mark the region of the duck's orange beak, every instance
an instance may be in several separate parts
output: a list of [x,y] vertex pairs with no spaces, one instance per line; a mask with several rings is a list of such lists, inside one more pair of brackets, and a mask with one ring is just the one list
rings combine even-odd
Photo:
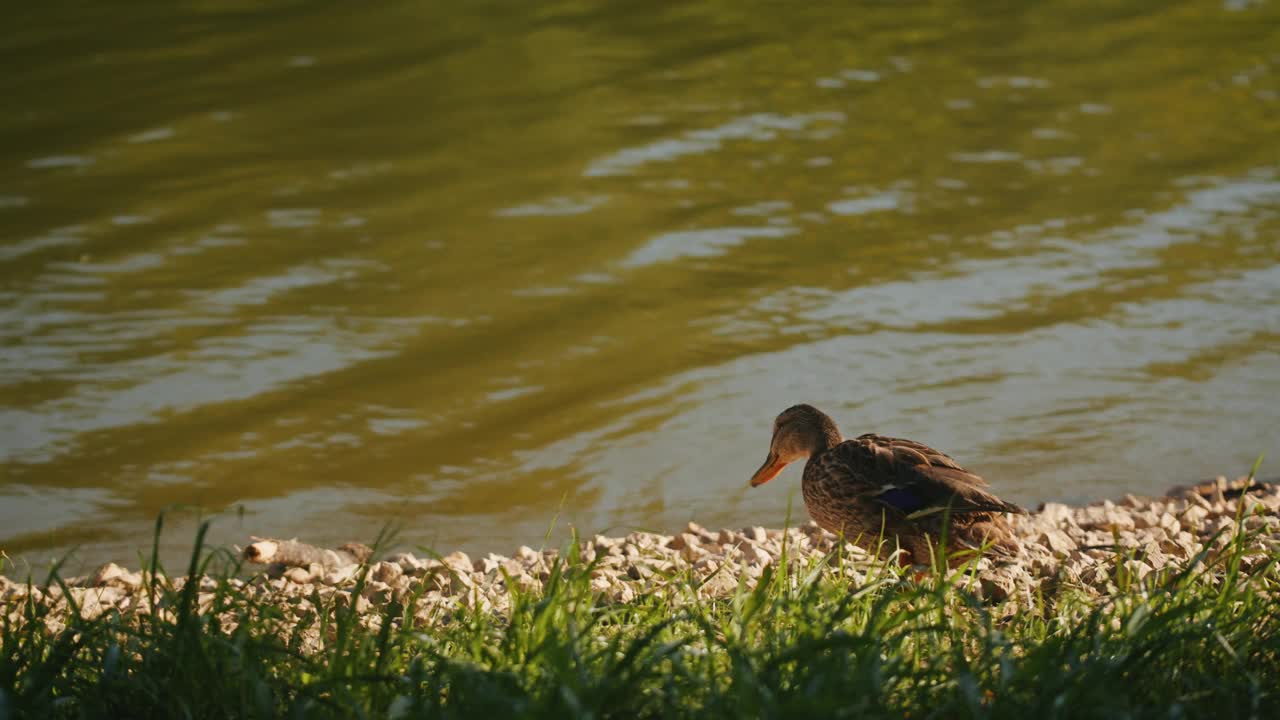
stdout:
[[788,462],[779,458],[775,453],[770,452],[765,462],[756,472],[751,479],[750,484],[753,487],[761,485],[775,478],[786,466]]

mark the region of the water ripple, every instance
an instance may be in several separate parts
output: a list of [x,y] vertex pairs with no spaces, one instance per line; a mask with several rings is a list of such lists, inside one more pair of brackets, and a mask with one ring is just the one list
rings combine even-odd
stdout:
[[797,232],[794,228],[778,227],[722,227],[708,229],[668,232],[656,236],[625,259],[621,265],[628,268],[638,268],[688,257],[705,258],[718,256],[752,238],[782,238]]
[[790,115],[762,113],[735,119],[717,127],[687,132],[677,138],[664,139],[647,145],[623,150],[591,162],[583,174],[587,177],[605,177],[627,174],[644,165],[656,162],[670,162],[684,156],[702,154],[720,149],[728,141],[741,140],[769,141],[778,137],[780,133],[800,133],[813,126],[844,122],[845,114],[837,112],[814,113]]

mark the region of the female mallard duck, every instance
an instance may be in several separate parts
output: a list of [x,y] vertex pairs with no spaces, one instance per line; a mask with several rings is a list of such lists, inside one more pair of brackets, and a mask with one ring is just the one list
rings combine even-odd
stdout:
[[1008,557],[1018,552],[1019,546],[1003,513],[1026,513],[1022,509],[989,493],[985,479],[962,468],[950,456],[915,441],[867,434],[845,441],[832,418],[808,404],[800,404],[783,411],[775,420],[768,458],[751,479],[751,487],[760,485],[776,477],[789,462],[808,457],[801,482],[806,508],[817,525],[886,558],[899,548],[906,551],[901,563],[931,563],[932,551],[945,526],[952,566],[965,562],[979,547],[994,555]]

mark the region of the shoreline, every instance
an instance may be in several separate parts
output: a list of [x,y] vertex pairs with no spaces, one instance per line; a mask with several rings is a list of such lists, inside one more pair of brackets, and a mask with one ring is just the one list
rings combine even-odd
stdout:
[[[1023,549],[1016,561],[995,566],[985,557],[956,581],[988,603],[1031,603],[1035,596],[1070,591],[1101,597],[1115,593],[1121,575],[1139,580],[1216,554],[1240,532],[1251,533],[1240,569],[1246,575],[1280,554],[1280,483],[1222,479],[1174,488],[1164,497],[1126,496],[1118,502],[1105,500],[1077,507],[1050,502],[1024,516],[1009,516]],[[459,611],[510,612],[514,588],[536,593],[544,589],[562,558],[560,549],[535,550],[524,545],[508,556],[490,553],[474,558],[460,551],[433,558],[400,551],[360,564],[360,554],[312,549],[327,554],[260,566],[242,565],[238,574],[201,574],[194,599],[201,613],[213,609],[221,582],[260,603],[274,604],[292,618],[316,612],[316,603],[353,604],[367,625],[377,626],[387,606],[410,607],[416,624],[427,626],[449,622]],[[751,587],[784,556],[790,564],[811,567],[824,562],[856,588],[886,570],[885,563],[849,543],[839,545],[836,538],[810,522],[784,530],[759,527],[711,530],[691,522],[682,531],[669,535],[637,531],[621,537],[579,537],[579,560],[591,564],[591,589],[605,603],[623,604],[654,597],[683,602],[726,599],[738,591],[740,584]],[[87,621],[115,612],[126,618],[169,612],[163,597],[153,602],[157,584],[170,594],[186,587],[186,577],[158,576],[107,562],[88,575],[29,585],[0,574],[0,607],[14,623],[21,623],[20,608],[33,602],[48,612],[41,614],[51,632],[67,627],[73,605]]]
[[[1240,532],[1256,533],[1241,564],[1244,574],[1280,552],[1280,484],[1239,478],[1231,482],[1221,477],[1209,482],[1172,488],[1164,497],[1125,496],[1121,501],[1102,500],[1076,507],[1049,501],[1027,515],[1008,516],[1023,547],[1017,560],[994,566],[987,558],[970,565],[959,583],[987,602],[1031,602],[1033,594],[1066,589],[1102,596],[1116,591],[1116,570],[1138,579],[1192,560],[1202,553],[1209,559]],[[507,557],[491,552],[475,559],[461,551],[425,558],[406,551],[371,557],[367,566],[360,561],[373,551],[355,542],[336,551],[296,544],[318,555],[275,562],[260,556],[262,543],[277,544],[293,541],[261,541],[247,546],[238,574],[222,573],[230,588],[250,593],[254,600],[306,612],[312,596],[354,604],[361,614],[375,616],[389,603],[413,603],[416,619],[427,625],[443,622],[460,610],[508,612],[512,604],[508,584],[526,592],[542,590],[561,557],[561,550],[535,550],[524,545]],[[678,599],[695,587],[687,602],[731,597],[742,582],[750,587],[784,556],[794,565],[826,561],[858,586],[885,563],[808,522],[788,529],[747,528],[710,530],[692,522],[673,535],[637,531],[626,536],[579,538],[580,560],[591,564],[591,587],[605,602],[626,603],[645,596]],[[151,614],[151,573],[108,562],[87,575],[29,584],[0,575],[0,606],[17,622],[17,607],[31,600],[44,608],[51,631],[63,625],[73,604],[83,619],[93,620],[114,610],[123,616]],[[203,611],[211,608],[220,573],[202,573],[196,600]],[[161,574],[156,582],[170,591],[181,591],[187,579]]]
[[[109,564],[72,584],[36,587],[0,582],[0,706],[23,717],[183,715],[193,717],[662,717],[815,716],[918,717],[1069,717],[1098,713],[1137,717],[1254,717],[1276,700],[1280,619],[1274,611],[1280,580],[1280,486],[1222,483],[1157,498],[1134,497],[1073,507],[1051,504],[1013,520],[1027,552],[1020,559],[945,572],[876,561],[808,524],[797,528],[711,531],[693,524],[676,534],[581,538],[558,551],[421,558],[403,552],[357,564],[369,549],[354,545],[331,550],[288,541],[260,540],[236,557],[226,548],[201,552],[206,524],[196,535],[191,578],[154,575]],[[243,565],[283,559],[307,565]]]

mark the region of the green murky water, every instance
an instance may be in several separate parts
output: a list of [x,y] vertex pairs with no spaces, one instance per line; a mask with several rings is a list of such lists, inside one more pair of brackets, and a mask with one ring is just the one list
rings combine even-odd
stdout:
[[[1229,2],[882,4],[838,9],[742,3],[390,3],[374,9],[333,2],[50,4],[12,11],[0,34],[0,513],[0,549],[37,563],[79,544],[82,561],[134,558],[161,510],[179,504],[218,514],[215,541],[242,541],[249,533],[338,542],[372,538],[386,521],[400,522],[402,543],[485,551],[540,544],[553,521],[589,532],[781,523],[798,494],[797,469],[753,492],[745,482],[763,457],[773,414],[802,399],[832,412],[848,434],[871,431],[912,436],[948,451],[1019,503],[1161,491],[1170,483],[1247,469],[1257,454],[1280,446],[1280,3]],[[196,511],[169,517],[173,556],[191,536]]]

